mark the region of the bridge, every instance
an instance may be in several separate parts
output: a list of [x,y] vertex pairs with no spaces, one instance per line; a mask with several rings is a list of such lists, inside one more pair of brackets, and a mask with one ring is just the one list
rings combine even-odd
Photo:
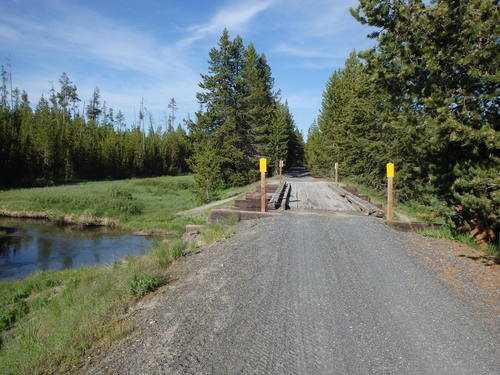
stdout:
[[476,291],[473,282],[465,283],[455,268],[471,267],[467,259],[445,255],[447,251],[424,237],[394,231],[378,217],[377,207],[363,211],[359,206],[361,197],[339,189],[328,182],[313,178],[303,169],[294,169],[286,176],[281,203],[267,213],[245,210],[242,218],[264,216],[261,220],[243,221],[236,225],[236,234],[227,240],[207,248],[181,265],[175,276],[177,280],[164,293],[144,302],[139,323],[141,328],[109,353],[87,367],[84,372],[91,374],[113,373],[217,374],[495,374],[500,369],[496,321],[490,319],[492,310]]

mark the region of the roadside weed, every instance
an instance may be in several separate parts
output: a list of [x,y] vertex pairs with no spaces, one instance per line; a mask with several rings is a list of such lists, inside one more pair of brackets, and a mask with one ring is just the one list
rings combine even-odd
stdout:
[[208,244],[221,241],[227,238],[235,233],[233,229],[227,228],[223,223],[217,222],[219,223],[214,223],[208,226],[207,230],[202,233],[202,240],[204,244]]
[[129,282],[129,288],[131,295],[137,298],[140,297],[152,291],[153,291],[157,288],[162,285],[163,281],[161,277],[155,276],[139,276],[134,274]]
[[181,239],[177,239],[170,241],[164,241],[157,244],[150,249],[150,253],[155,257],[158,265],[163,268],[167,266],[171,262],[176,259],[182,256],[185,252],[188,246],[186,242]]
[[466,234],[462,233],[458,233],[446,226],[441,227],[441,228],[433,230],[424,230],[417,232],[424,236],[438,238],[443,238],[457,241],[467,245],[473,248],[482,250],[491,255],[495,256],[497,264],[500,262],[500,248],[497,244],[491,243],[487,243],[486,246],[482,246],[472,237]]

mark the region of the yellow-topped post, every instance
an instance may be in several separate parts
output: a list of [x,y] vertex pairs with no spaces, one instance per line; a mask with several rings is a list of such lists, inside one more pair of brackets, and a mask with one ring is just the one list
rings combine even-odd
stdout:
[[266,212],[267,210],[267,206],[266,185],[266,181],[267,163],[267,159],[265,158],[260,158],[259,162],[259,166],[261,177],[261,212]]
[[391,161],[390,163],[387,163],[387,177],[388,181],[387,190],[387,220],[392,222],[393,218],[393,210],[394,200],[393,181],[395,174],[395,170],[394,165]]

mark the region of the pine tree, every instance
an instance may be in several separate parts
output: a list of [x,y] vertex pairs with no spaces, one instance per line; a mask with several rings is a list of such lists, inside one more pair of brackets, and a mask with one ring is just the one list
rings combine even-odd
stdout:
[[194,170],[200,169],[195,165],[201,160],[198,154],[209,154],[205,145],[209,144],[217,150],[215,154],[219,160],[218,164],[221,168],[223,185],[237,186],[250,182],[253,168],[255,164],[255,152],[252,145],[254,144],[250,126],[245,117],[243,106],[245,91],[245,86],[242,76],[244,49],[242,39],[238,36],[231,41],[227,30],[224,30],[218,44],[218,48],[212,48],[209,53],[209,74],[202,75],[202,81],[199,85],[203,92],[196,94],[202,110],[196,113],[196,122],[190,122],[190,131],[195,145],[193,162],[192,166]]
[[76,85],[73,84],[66,73],[62,73],[62,74],[59,80],[60,86],[60,90],[56,95],[58,104],[62,109],[65,115],[69,115],[71,110],[74,114],[77,108],[77,104],[81,99],[78,97]]
[[173,128],[175,126],[175,122],[177,109],[177,105],[175,100],[176,99],[172,97],[168,105],[168,108],[170,111],[168,118],[168,127],[172,127]]
[[482,240],[498,238],[500,197],[497,193],[499,183],[498,168],[500,164],[498,134],[500,119],[499,110],[500,100],[498,20],[499,2],[484,0],[437,0],[430,5],[421,0],[390,2],[379,0],[361,0],[359,6],[351,12],[358,21],[378,28],[371,36],[377,41],[377,46],[361,55],[366,59],[370,73],[389,94],[391,102],[396,104],[402,116],[398,119],[412,132],[411,128],[418,128],[412,154],[418,154],[419,164],[407,167],[407,171],[413,171],[414,193],[431,193],[446,201],[450,209],[449,214],[456,228],[462,230],[468,230]]
[[274,79],[271,74],[271,69],[268,64],[264,54],[258,55],[254,46],[251,42],[245,51],[242,75],[242,79],[244,83],[244,89],[245,93],[242,105],[244,109],[244,121],[248,123],[251,130],[251,135],[254,140],[254,148],[257,155],[262,156],[267,156],[267,144],[269,141],[270,125],[273,120],[273,116],[277,99],[277,93],[273,92]]
[[305,142],[302,134],[300,130],[295,127],[290,137],[288,157],[287,156],[288,163],[288,167],[305,166]]
[[312,173],[317,176],[331,176],[331,166],[332,158],[330,154],[332,147],[332,143],[326,143],[329,141],[329,137],[322,133],[315,120],[312,125],[309,127],[307,141],[305,148],[305,157],[307,166]]
[[214,200],[218,196],[218,192],[223,186],[222,159],[219,157],[217,149],[214,144],[209,143],[199,146],[193,156],[191,163],[193,172],[195,173],[195,184],[194,188],[198,196],[202,201],[207,202]]
[[389,119],[391,112],[390,108],[381,109],[381,103],[386,103],[386,98],[371,80],[364,66],[354,50],[346,61],[343,69],[333,72],[327,83],[323,96],[322,105],[318,119],[318,132],[315,136],[320,138],[321,147],[316,156],[313,169],[325,175],[331,175],[335,163],[341,164],[343,175],[351,175],[373,187],[380,188],[384,178],[383,169],[386,162],[393,159],[391,152],[391,143],[387,127],[383,129],[382,124]]
[[87,116],[90,121],[97,121],[102,112],[100,98],[100,93],[99,88],[96,87],[93,92],[92,96],[87,107]]
[[3,64],[0,67],[0,78],[1,82],[0,89],[0,108],[7,108],[8,106],[8,88],[7,83],[8,85],[8,81],[9,71],[8,73]]
[[288,109],[285,104],[277,103],[269,130],[268,141],[266,145],[266,153],[271,159],[270,165],[273,165],[275,172],[278,168],[278,164],[280,160],[286,161],[289,152],[290,132],[290,127],[288,113]]
[[271,157],[271,161],[275,171],[277,170],[279,160],[284,160],[286,167],[300,166],[304,164],[304,143],[303,138],[300,132],[296,127],[293,117],[289,109],[287,101],[284,103],[277,102],[274,108],[274,112],[269,130],[268,141],[266,145],[267,154]]

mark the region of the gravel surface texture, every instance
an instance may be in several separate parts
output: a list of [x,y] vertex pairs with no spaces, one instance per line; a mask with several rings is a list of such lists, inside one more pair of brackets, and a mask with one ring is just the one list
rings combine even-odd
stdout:
[[186,258],[175,266],[177,280],[171,283],[155,296],[144,299],[135,307],[132,315],[139,328],[128,337],[102,353],[94,353],[79,371],[88,374],[497,374],[500,368],[498,303],[498,267],[476,263],[487,276],[489,288],[484,289],[485,296],[456,290],[472,290],[478,285],[477,272],[471,272],[460,287],[454,284],[444,270],[431,264],[440,262],[440,252],[447,253],[461,271],[472,259],[453,254],[445,244],[392,230],[376,219],[348,213],[292,211],[281,216],[241,223],[236,226],[237,233],[226,241],[204,248],[201,253]]

